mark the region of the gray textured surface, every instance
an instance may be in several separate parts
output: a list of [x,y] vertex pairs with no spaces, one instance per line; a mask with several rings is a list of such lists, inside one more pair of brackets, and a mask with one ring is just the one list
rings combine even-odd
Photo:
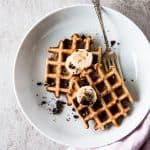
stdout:
[[[55,143],[47,139],[42,135],[39,134],[26,120],[23,115],[20,111],[16,103],[16,99],[13,90],[12,79],[13,81],[13,71],[14,59],[20,42],[22,38],[28,30],[32,25],[46,14],[51,11],[57,8],[74,4],[83,3],[87,3],[90,1],[84,0],[0,0],[0,80],[0,141],[0,150],[7,150],[5,149],[14,150],[65,150],[66,147]],[[102,0],[102,3],[106,6],[113,8],[121,12],[129,17],[141,28],[150,41],[150,0]]]

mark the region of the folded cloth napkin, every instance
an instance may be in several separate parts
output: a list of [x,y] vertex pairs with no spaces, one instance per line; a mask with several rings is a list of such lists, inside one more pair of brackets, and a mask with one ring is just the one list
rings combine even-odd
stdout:
[[150,150],[150,112],[149,112],[143,121],[131,134],[126,137],[122,139],[121,140],[109,145],[103,147],[97,148],[86,148],[88,149],[84,148],[68,148],[68,150]]

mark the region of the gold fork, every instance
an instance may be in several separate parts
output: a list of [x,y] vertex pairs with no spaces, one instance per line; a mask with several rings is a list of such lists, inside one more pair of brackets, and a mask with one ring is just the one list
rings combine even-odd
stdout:
[[117,56],[116,53],[111,50],[108,40],[104,25],[102,14],[101,5],[100,0],[92,0],[92,2],[94,6],[96,13],[98,17],[98,19],[100,23],[101,27],[105,42],[106,48],[106,49],[103,55],[102,56],[102,63],[105,71],[107,72],[111,66],[115,66],[117,69],[122,79],[123,79],[123,77],[119,61]]

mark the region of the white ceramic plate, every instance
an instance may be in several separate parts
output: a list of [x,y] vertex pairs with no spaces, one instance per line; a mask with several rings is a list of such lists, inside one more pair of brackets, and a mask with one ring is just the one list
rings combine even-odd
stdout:
[[[104,42],[98,21],[92,6],[88,5],[79,5],[81,6],[76,6],[60,9],[50,14],[32,28],[25,37],[20,47],[16,60],[14,72],[14,81],[15,91],[18,98],[18,102],[24,114],[33,126],[37,128],[38,130],[49,138],[60,143],[67,145],[81,147],[92,147],[103,146],[114,142],[126,136],[137,127],[144,118],[149,109],[150,99],[149,91],[150,89],[150,74],[146,68],[146,67],[150,65],[150,49],[148,41],[139,28],[131,21],[126,17],[115,11],[108,8],[103,8],[103,16],[110,40],[115,40],[121,43],[120,45],[116,45],[114,49],[119,55],[124,77],[126,79],[126,83],[135,101],[131,115],[125,119],[119,128],[112,127],[110,130],[104,131],[94,131],[92,129],[84,129],[83,124],[79,119],[75,121],[75,120],[72,116],[70,107],[66,106],[64,111],[61,115],[55,116],[49,114],[47,110],[38,105],[42,96],[46,94],[50,101],[55,95],[44,92],[43,88],[35,86],[37,81],[43,81],[44,76],[45,62],[47,56],[47,48],[50,46],[56,46],[59,40],[68,37],[73,33],[83,33],[92,35],[97,44],[103,45]],[[69,114],[71,119],[70,121],[65,121]],[[40,96],[36,97],[37,92]],[[130,81],[134,78],[134,82]]]

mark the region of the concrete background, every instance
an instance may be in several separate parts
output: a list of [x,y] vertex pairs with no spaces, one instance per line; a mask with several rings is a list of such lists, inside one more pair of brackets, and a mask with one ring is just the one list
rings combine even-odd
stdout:
[[[87,0],[0,0],[0,80],[0,141],[0,150],[66,150],[67,147],[58,144],[49,140],[42,135],[37,132],[26,120],[18,107],[16,103],[16,98],[14,94],[12,82],[13,78],[13,69],[14,61],[18,47],[23,37],[30,27],[41,18],[46,14],[51,11],[60,7],[67,6],[74,4],[85,3],[91,2]],[[130,18],[141,28],[150,41],[150,0],[102,0],[102,4],[109,7],[116,9]]]

